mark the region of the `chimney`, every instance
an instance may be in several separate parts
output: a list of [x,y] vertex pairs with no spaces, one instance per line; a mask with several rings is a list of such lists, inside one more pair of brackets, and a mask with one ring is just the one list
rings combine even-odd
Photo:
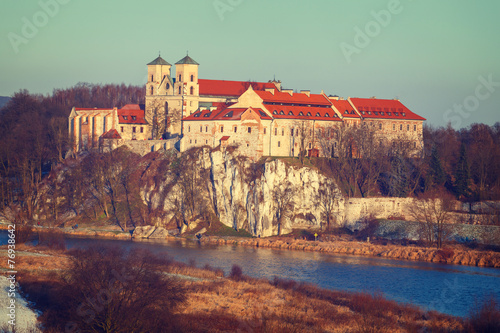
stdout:
[[282,92],[290,94],[290,96],[293,96],[293,89],[282,89]]
[[310,96],[310,90],[301,90],[300,93],[307,95],[309,98]]
[[275,91],[275,89],[273,88],[266,88],[265,91],[269,92],[274,95]]

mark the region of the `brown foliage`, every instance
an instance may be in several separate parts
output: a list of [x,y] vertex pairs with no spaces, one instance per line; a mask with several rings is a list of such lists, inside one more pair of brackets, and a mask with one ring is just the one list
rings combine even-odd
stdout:
[[184,289],[178,284],[157,270],[171,262],[148,252],[138,250],[124,253],[119,248],[90,248],[71,251],[72,263],[63,281],[40,282],[24,283],[23,288],[30,298],[37,300],[36,306],[43,311],[42,322],[48,331],[67,332],[87,331],[110,332],[122,332],[141,331],[145,332],[176,331],[174,320],[173,309],[185,300]]
[[468,332],[473,333],[493,333],[500,332],[500,307],[497,301],[493,296],[489,296],[481,305],[477,305],[471,312],[467,321],[467,328]]

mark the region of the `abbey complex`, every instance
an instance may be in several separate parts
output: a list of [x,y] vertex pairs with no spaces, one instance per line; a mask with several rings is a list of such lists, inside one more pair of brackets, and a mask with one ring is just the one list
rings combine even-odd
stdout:
[[412,112],[397,99],[359,98],[345,98],[302,90],[298,92],[282,88],[281,81],[258,82],[199,79],[199,64],[188,55],[175,64],[175,73],[172,72],[172,65],[160,57],[147,64],[148,70],[145,105],[126,105],[121,108],[113,107],[102,109],[73,107],[69,117],[69,131],[76,151],[115,148],[121,145],[141,142],[144,153],[161,148],[176,148],[182,152],[194,147],[205,146],[224,149],[233,145],[236,152],[253,159],[258,159],[263,156],[297,156],[302,155],[334,157],[348,145],[351,156],[361,157],[370,154],[366,147],[368,143],[372,152],[375,148],[399,150],[410,156],[421,156],[423,147],[423,124],[424,118]]

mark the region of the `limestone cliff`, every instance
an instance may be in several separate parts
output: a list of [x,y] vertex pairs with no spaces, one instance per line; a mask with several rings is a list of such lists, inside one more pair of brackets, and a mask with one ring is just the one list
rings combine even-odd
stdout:
[[[319,228],[325,221],[325,209],[322,209],[325,200],[332,200],[331,216],[339,216],[343,203],[343,199],[333,180],[322,175],[317,170],[306,167],[291,166],[280,160],[269,159],[261,164],[256,164],[249,160],[221,151],[211,151],[207,149],[202,149],[191,155],[190,162],[185,164],[184,173],[189,165],[194,171],[191,177],[202,180],[197,187],[199,198],[196,204],[208,206],[224,225],[238,229],[244,229],[256,236],[268,236],[288,233],[294,228]],[[169,169],[155,182],[149,182],[142,187],[141,194],[148,205],[163,209],[167,214],[155,224],[169,223],[176,215],[176,205],[181,201],[180,197],[187,189],[178,181],[174,183],[173,172]],[[320,196],[320,188],[331,188],[332,191],[328,197]]]

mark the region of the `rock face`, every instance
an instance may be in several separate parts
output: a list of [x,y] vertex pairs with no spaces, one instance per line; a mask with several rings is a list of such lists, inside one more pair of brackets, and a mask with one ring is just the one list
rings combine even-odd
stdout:
[[[244,229],[256,236],[269,236],[278,234],[278,229],[281,234],[289,233],[294,228],[320,228],[325,219],[322,213],[319,189],[329,187],[333,189],[330,198],[334,200],[332,213],[338,215],[343,205],[343,199],[339,190],[333,181],[312,168],[287,166],[282,160],[270,160],[262,164],[255,164],[251,161],[222,151],[210,151],[204,148],[190,164],[194,168],[198,168],[209,175],[199,189],[203,193],[201,197],[205,204],[211,208],[224,225],[238,229]],[[161,208],[166,212],[163,222],[167,222],[174,217],[176,197],[180,195],[183,189],[178,183],[173,184],[173,175],[166,172],[160,182],[151,183],[141,190],[145,202],[156,208]],[[280,212],[282,217],[278,224],[278,216]],[[280,211],[280,205],[285,207]]]

